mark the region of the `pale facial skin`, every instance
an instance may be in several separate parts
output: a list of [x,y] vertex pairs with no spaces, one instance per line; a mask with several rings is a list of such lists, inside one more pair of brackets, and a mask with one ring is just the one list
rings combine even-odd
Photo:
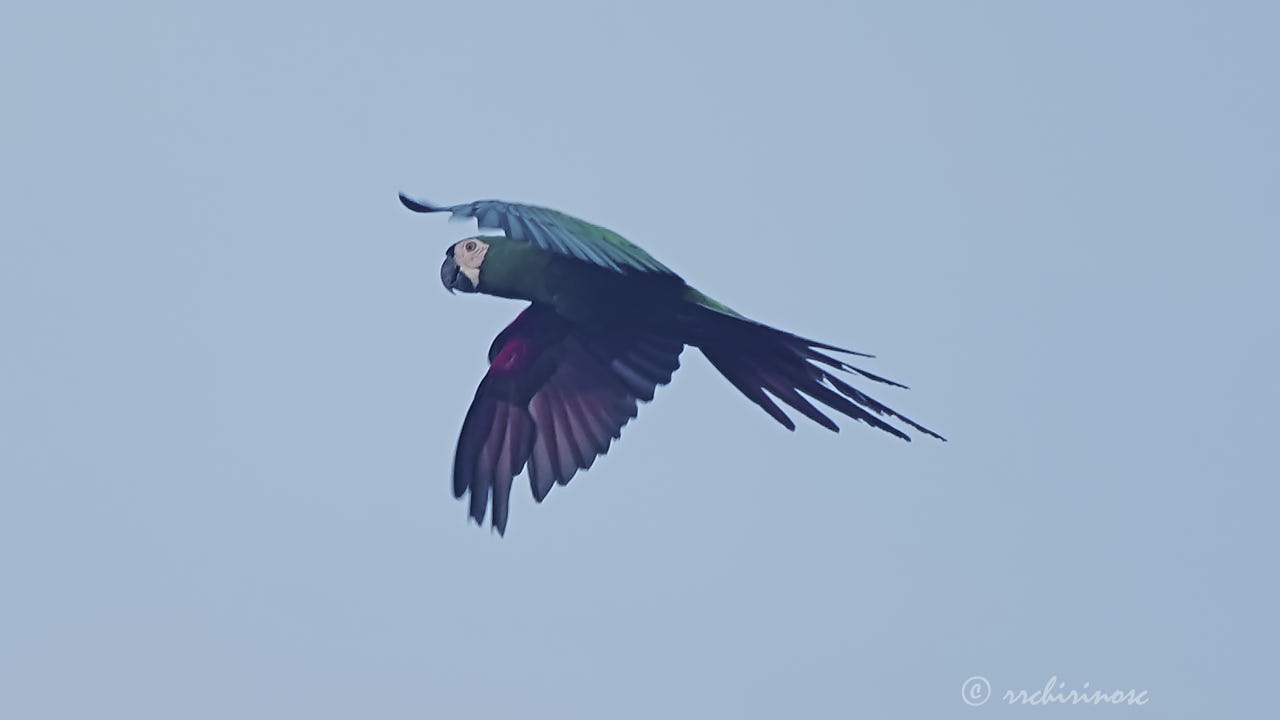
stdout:
[[468,278],[475,287],[479,287],[479,279],[480,269],[490,244],[476,238],[469,238],[458,242],[453,247],[453,256],[460,272]]

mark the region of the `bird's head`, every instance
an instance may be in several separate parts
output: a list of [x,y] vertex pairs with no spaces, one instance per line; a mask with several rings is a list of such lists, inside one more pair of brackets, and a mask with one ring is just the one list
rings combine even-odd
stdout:
[[467,293],[476,292],[479,285],[482,265],[490,246],[489,238],[473,237],[459,241],[447,249],[441,268],[441,279],[445,288],[452,292],[456,290]]

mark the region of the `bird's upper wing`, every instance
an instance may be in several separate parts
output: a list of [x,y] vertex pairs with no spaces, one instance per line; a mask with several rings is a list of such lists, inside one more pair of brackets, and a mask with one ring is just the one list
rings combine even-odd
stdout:
[[555,484],[565,484],[581,469],[587,469],[620,436],[622,427],[637,414],[637,402],[652,400],[656,387],[667,383],[678,366],[683,343],[660,335],[574,325],[547,308],[533,304],[496,338],[490,351],[490,368],[479,386],[460,433],[453,469],[454,495],[459,498],[470,491],[470,516],[481,524],[492,496],[492,525],[502,534],[507,522],[509,496],[513,480],[527,465],[534,498],[540,503]]
[[479,228],[500,229],[511,239],[526,241],[540,248],[597,265],[621,273],[642,273],[671,276],[676,274],[639,247],[612,231],[551,209],[492,200],[484,200],[452,206],[436,206],[409,198],[401,192],[400,201],[412,211],[425,213],[449,211],[453,218],[476,218]]

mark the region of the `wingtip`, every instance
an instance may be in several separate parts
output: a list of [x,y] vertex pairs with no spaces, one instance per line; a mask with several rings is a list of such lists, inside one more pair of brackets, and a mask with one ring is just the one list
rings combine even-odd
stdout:
[[447,210],[449,208],[433,206],[429,203],[415,200],[411,198],[402,192],[398,194],[400,201],[404,206],[412,211],[420,213],[428,213],[439,212]]

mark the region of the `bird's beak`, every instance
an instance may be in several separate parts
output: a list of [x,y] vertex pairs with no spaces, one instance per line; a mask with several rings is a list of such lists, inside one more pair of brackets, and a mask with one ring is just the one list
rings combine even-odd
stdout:
[[446,252],[446,256],[440,270],[442,283],[452,294],[455,290],[465,292],[475,292],[475,286],[467,276],[461,272],[455,261],[450,248],[450,252]]

